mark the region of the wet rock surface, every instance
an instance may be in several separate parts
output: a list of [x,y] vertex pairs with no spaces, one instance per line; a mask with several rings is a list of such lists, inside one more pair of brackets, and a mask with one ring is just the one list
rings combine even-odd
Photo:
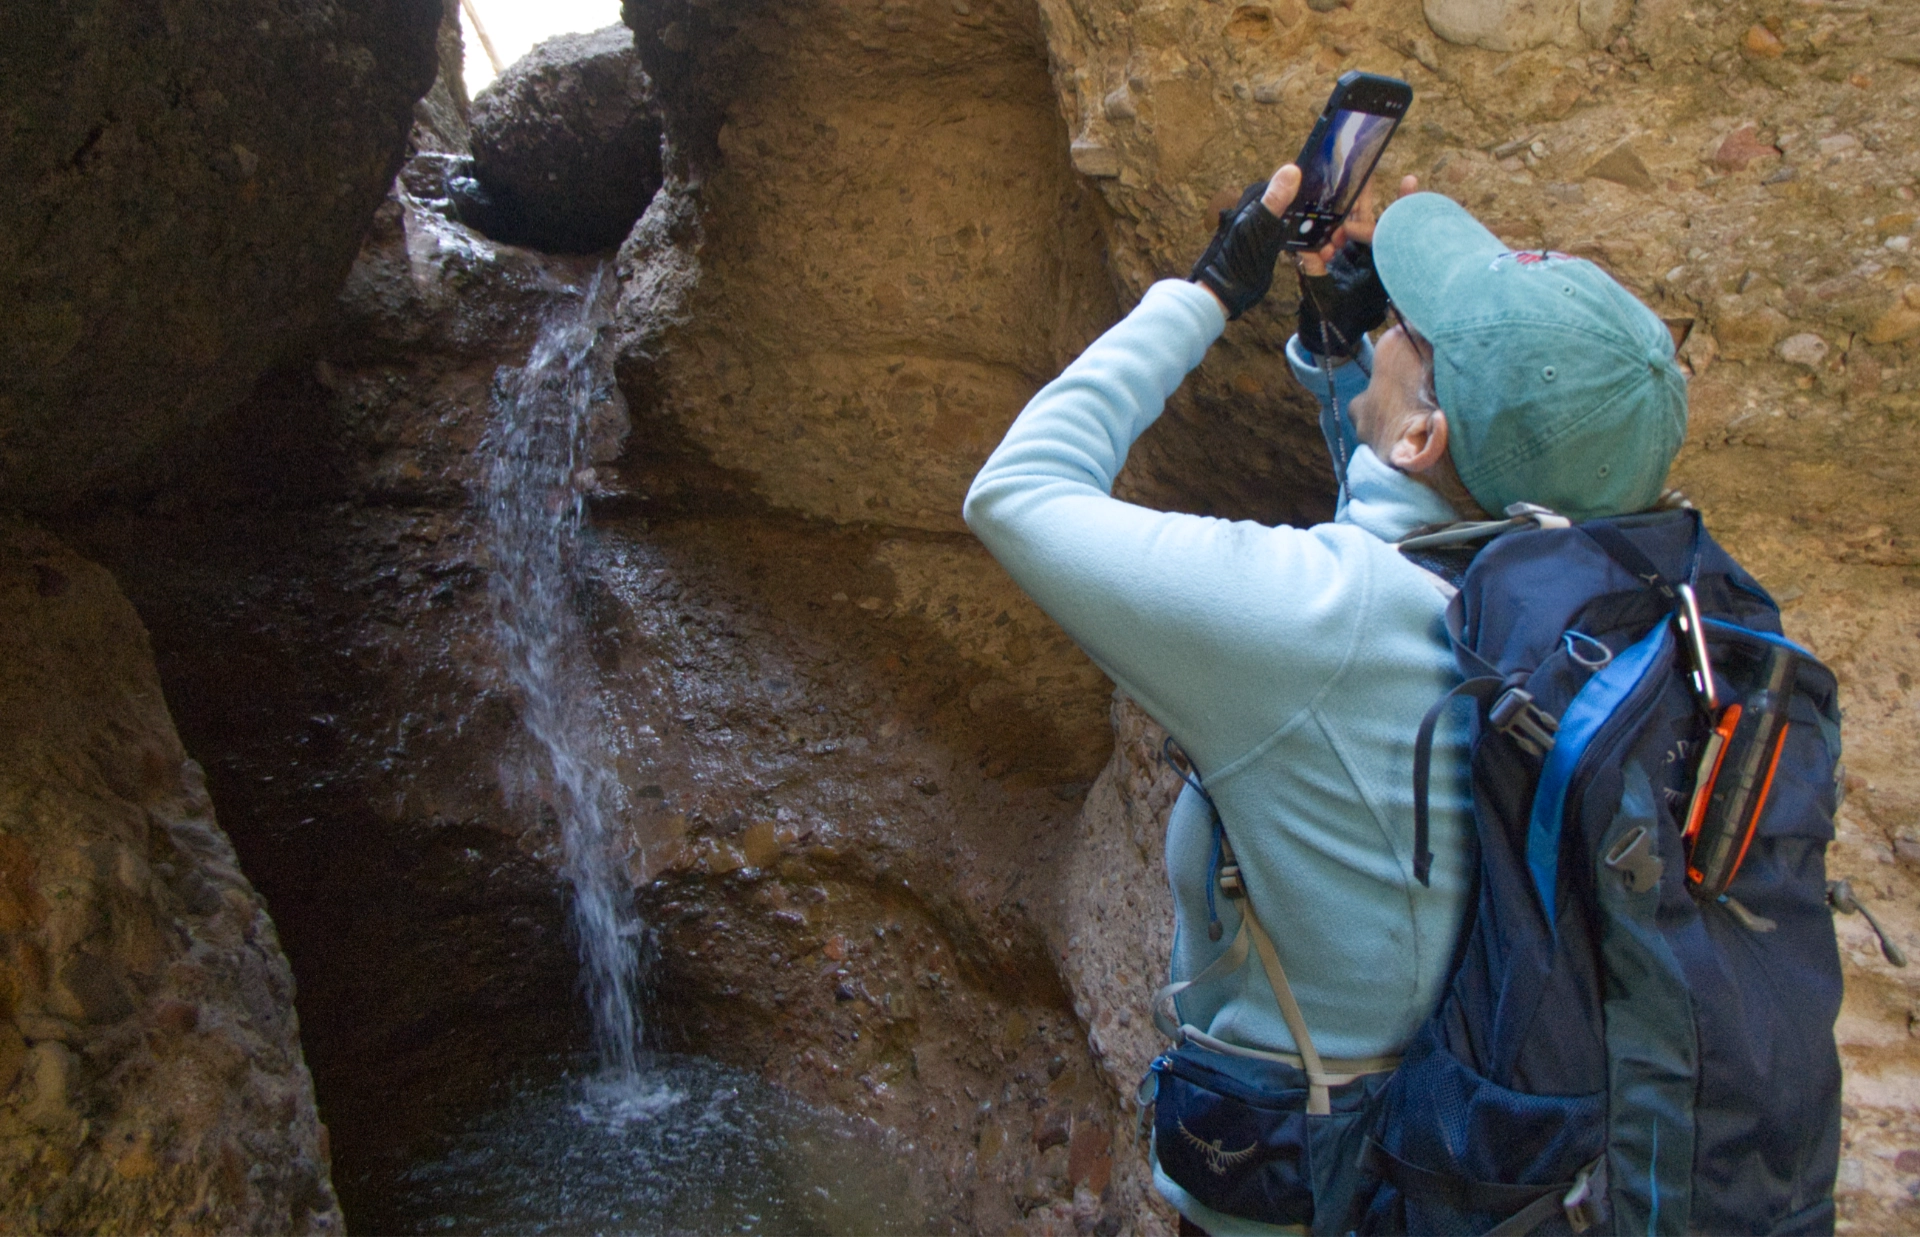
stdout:
[[622,25],[591,33],[563,35],[542,43],[508,69],[473,102],[471,135],[475,175],[482,193],[462,201],[463,219],[499,240],[557,253],[588,253],[618,247],[661,183],[660,124],[654,109],[651,86],[632,48],[632,32]]
[[440,1132],[483,1108],[503,1079],[501,1061],[532,1061],[585,1047],[560,887],[539,841],[520,839],[540,815],[520,799],[503,808],[500,769],[525,743],[493,657],[482,520],[474,507],[495,368],[522,360],[546,299],[594,269],[496,244],[447,220],[443,192],[446,158],[419,155],[379,212],[335,309],[340,342],[328,357],[271,376],[216,426],[223,449],[204,458],[183,495],[142,513],[112,513],[73,526],[109,563],[149,620],[162,673],[188,743],[202,756],[245,868],[268,896],[299,977],[308,1057],[338,1155],[335,1179],[352,1226],[383,1214],[384,1199]]
[[7,322],[0,392],[0,481],[14,505],[51,512],[109,492],[156,488],[156,459],[243,397],[262,372],[289,355],[327,314],[372,212],[402,159],[413,105],[434,80],[439,0],[316,0],[168,7],[111,0],[71,5],[9,5],[0,16],[0,213],[0,320]]
[[342,1220],[328,1181],[327,1130],[319,1123],[292,1005],[294,979],[261,899],[239,869],[196,766],[176,738],[142,625],[108,573],[37,529],[0,522],[0,1225],[12,1232],[339,1232]]
[[[1120,1114],[1089,1053],[1051,958],[1067,827],[1110,745],[1101,677],[963,535],[825,525],[766,509],[742,481],[665,436],[627,428],[623,400],[611,391],[578,485],[594,505],[593,542],[577,603],[589,633],[644,916],[655,928],[655,1042],[745,1066],[805,1098],[873,1122],[911,1143],[925,1210],[941,1226],[1002,1232],[1022,1224],[1120,1226],[1141,1205]],[[337,1179],[349,1218],[390,1214],[383,1196],[443,1129],[491,1103],[507,1061],[536,1061],[582,1038],[556,877],[557,828],[493,642],[482,492],[494,366],[522,362],[543,304],[582,294],[595,267],[494,244],[446,219],[435,156],[421,156],[381,214],[341,302],[345,334],[312,371],[280,374],[223,426],[230,449],[206,460],[190,501],[75,526],[125,580],[154,627],[162,670],[248,866],[272,900],[300,974],[317,1089],[335,1135]]]
[[423,1157],[434,1136],[484,1108],[509,1063],[585,1047],[574,991],[577,970],[554,874],[520,838],[530,821],[500,811],[497,762],[516,742],[516,718],[493,676],[466,665],[488,643],[482,570],[474,535],[417,506],[370,518],[345,506],[293,504],[280,511],[240,507],[88,528],[156,632],[155,654],[187,742],[206,759],[208,790],[220,803],[242,864],[268,899],[299,980],[303,1038],[334,1151],[334,1178],[350,1228],[373,1228],[397,1177]]

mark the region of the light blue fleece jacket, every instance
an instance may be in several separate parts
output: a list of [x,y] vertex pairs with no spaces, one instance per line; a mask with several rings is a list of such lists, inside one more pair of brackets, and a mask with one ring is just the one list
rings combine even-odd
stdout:
[[[1345,491],[1335,521],[1306,529],[1154,511],[1110,497],[1128,451],[1226,325],[1220,305],[1202,286],[1172,279],[1154,285],[1137,306],[1031,400],[976,478],[966,499],[966,521],[1014,579],[1190,754],[1220,811],[1257,915],[1275,942],[1318,1052],[1332,1058],[1394,1054],[1439,1000],[1471,882],[1464,719],[1441,726],[1434,754],[1431,886],[1412,877],[1412,768],[1416,729],[1430,705],[1459,681],[1445,631],[1443,585],[1393,548],[1412,528],[1457,518],[1438,494],[1349,443]],[[1209,940],[1207,901],[1212,825],[1204,800],[1189,788],[1170,812],[1165,851],[1176,914],[1172,978],[1196,976],[1235,939],[1240,913],[1232,898],[1215,899],[1224,932]],[[1229,1042],[1274,1051],[1295,1047],[1256,958],[1235,973],[1179,997],[1181,1019]],[[1156,1170],[1156,1180],[1178,1208],[1211,1232],[1278,1231],[1210,1213]],[[1342,403],[1364,388],[1371,353],[1333,372]],[[1288,350],[1297,376],[1328,406],[1328,381],[1296,347]],[[1322,423],[1337,454],[1338,420],[1329,412]]]

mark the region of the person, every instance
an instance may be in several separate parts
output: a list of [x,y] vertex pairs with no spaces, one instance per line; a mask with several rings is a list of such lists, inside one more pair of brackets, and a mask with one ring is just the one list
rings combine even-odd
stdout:
[[[1245,904],[1274,944],[1305,1031],[1325,1070],[1386,1068],[1442,995],[1473,878],[1464,719],[1443,726],[1433,749],[1430,873],[1415,877],[1412,775],[1416,731],[1426,710],[1459,682],[1444,620],[1452,585],[1395,548],[1410,533],[1529,501],[1579,519],[1652,507],[1685,430],[1685,386],[1663,323],[1595,265],[1559,254],[1512,252],[1458,205],[1408,180],[1376,225],[1371,185],[1326,250],[1303,258],[1303,329],[1286,347],[1295,375],[1317,398],[1340,489],[1333,521],[1304,529],[1149,510],[1110,496],[1129,449],[1228,324],[1265,293],[1279,249],[1271,223],[1292,202],[1301,174],[1290,164],[1242,198],[1190,280],[1164,280],[1029,402],[974,480],[964,506],[968,525],[1016,581],[1186,751],[1198,776],[1172,805],[1164,850],[1174,903],[1173,1021],[1218,1043],[1277,1054],[1306,1053],[1258,951],[1238,947]],[[1289,1231],[1211,1210],[1164,1173],[1156,1150],[1155,1185],[1189,1223],[1215,1235]],[[1246,897],[1221,899],[1215,812]],[[1389,306],[1398,320],[1374,343],[1365,334]]]

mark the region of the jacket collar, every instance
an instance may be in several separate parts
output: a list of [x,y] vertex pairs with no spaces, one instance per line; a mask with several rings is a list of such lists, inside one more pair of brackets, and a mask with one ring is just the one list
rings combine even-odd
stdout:
[[1455,522],[1460,517],[1433,489],[1385,464],[1364,444],[1355,449],[1348,464],[1347,499],[1334,519],[1336,523],[1351,523],[1391,544],[1404,538],[1418,527]]

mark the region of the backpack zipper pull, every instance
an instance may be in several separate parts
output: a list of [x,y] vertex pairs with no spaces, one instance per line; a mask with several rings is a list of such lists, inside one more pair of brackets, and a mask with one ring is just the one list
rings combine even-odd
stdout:
[[1735,898],[1728,894],[1722,894],[1718,900],[1744,928],[1757,934],[1763,934],[1777,930],[1778,926],[1777,922],[1767,917],[1759,915],[1747,908]]
[[1844,878],[1828,883],[1828,901],[1833,910],[1842,914],[1859,913],[1864,917],[1878,937],[1883,954],[1892,966],[1904,968],[1907,964],[1906,955],[1889,937],[1867,906],[1858,899],[1851,887],[1850,880]]

